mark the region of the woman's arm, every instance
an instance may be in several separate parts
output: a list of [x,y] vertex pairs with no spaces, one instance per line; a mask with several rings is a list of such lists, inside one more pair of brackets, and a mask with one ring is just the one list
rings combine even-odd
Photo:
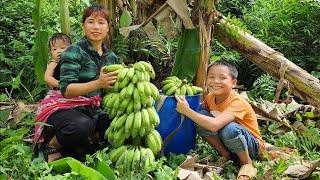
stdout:
[[59,81],[53,77],[54,71],[55,67],[56,69],[57,63],[55,62],[50,62],[47,67],[45,72],[44,79],[46,83],[47,83],[50,88],[57,87],[55,88],[59,88]]
[[184,97],[179,96],[175,96],[175,97],[177,101],[177,106],[176,110],[180,113],[185,115],[202,127],[209,130],[216,132],[222,128],[227,124],[231,122],[235,119],[235,118],[236,117],[231,114],[224,112],[220,114],[216,117],[211,117],[200,114],[196,112],[190,108],[188,103]]
[[112,88],[114,83],[116,82],[117,76],[117,72],[111,72],[106,74],[102,71],[102,67],[100,73],[100,74],[98,79],[85,83],[72,83],[67,86],[65,93],[65,97],[72,97],[84,95],[96,90],[101,89],[101,88],[108,89]]

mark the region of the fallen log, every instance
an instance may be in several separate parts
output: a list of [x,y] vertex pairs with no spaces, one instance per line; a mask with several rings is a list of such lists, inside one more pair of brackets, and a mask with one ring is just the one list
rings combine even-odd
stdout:
[[[218,39],[224,44],[231,47],[236,50],[249,60],[254,63],[263,70],[278,79],[280,79],[281,69],[284,71],[284,79],[286,79],[293,94],[301,98],[312,105],[319,109],[320,109],[320,81],[306,71],[296,65],[292,62],[286,58],[279,52],[273,49],[258,39],[236,27],[227,22],[225,17],[218,15],[214,18],[215,26],[214,36]],[[236,37],[234,36],[234,32],[235,28],[238,31]]]

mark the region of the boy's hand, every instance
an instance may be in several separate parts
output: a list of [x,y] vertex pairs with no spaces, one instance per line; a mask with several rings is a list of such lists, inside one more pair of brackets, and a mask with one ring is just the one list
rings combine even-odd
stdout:
[[177,104],[176,111],[182,114],[186,114],[187,111],[190,110],[189,104],[188,103],[184,96],[181,96],[175,95],[175,99],[177,100]]

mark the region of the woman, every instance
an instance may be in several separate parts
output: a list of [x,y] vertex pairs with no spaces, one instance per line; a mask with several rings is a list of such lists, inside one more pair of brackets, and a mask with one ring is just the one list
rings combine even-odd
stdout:
[[45,151],[49,162],[59,158],[65,153],[72,156],[76,156],[76,150],[84,147],[88,147],[89,143],[89,137],[98,134],[95,132],[100,132],[100,138],[109,125],[110,121],[105,113],[99,106],[103,89],[111,89],[116,80],[117,73],[113,72],[104,74],[101,68],[105,65],[119,63],[118,59],[114,53],[104,47],[103,41],[106,37],[109,30],[108,19],[108,11],[99,5],[94,5],[85,9],[83,15],[83,29],[85,37],[78,43],[69,47],[61,56],[60,81],[60,89],[63,96],[67,98],[83,97],[87,103],[82,102],[75,105],[71,105],[70,108],[60,108],[50,115],[47,120],[48,124],[52,125],[53,135],[49,136],[48,144]]

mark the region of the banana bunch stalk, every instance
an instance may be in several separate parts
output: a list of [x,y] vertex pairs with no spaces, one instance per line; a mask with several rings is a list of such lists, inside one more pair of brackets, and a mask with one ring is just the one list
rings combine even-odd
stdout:
[[163,93],[168,96],[175,95],[185,95],[190,96],[202,93],[203,91],[203,89],[202,88],[197,86],[193,86],[192,83],[188,83],[188,82],[186,79],[182,80],[175,76],[171,76],[166,78],[161,82],[163,86],[162,89]]
[[138,171],[142,169],[146,172],[153,170],[153,166],[152,166],[155,162],[155,157],[151,149],[142,147],[142,146],[127,145],[123,145],[119,147],[112,150],[109,154],[110,159],[117,167],[122,166],[123,169],[127,171]]

